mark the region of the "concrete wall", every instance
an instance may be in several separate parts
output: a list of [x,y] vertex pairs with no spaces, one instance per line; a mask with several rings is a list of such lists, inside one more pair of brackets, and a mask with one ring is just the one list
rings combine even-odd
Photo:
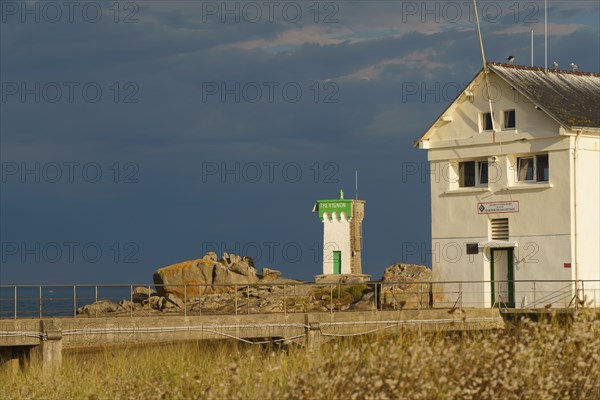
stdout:
[[[302,343],[314,350],[323,341],[338,336],[362,334],[379,329],[382,334],[391,334],[403,329],[419,329],[425,331],[487,329],[500,329],[504,327],[503,319],[497,310],[474,309],[461,313],[448,314],[446,310],[360,311],[354,312],[234,315],[184,317],[180,316],[121,318],[61,318],[29,321],[43,332],[49,333],[46,340],[36,339],[36,346],[16,346],[14,342],[9,346],[0,341],[0,368],[14,370],[19,367],[14,356],[18,348],[31,352],[31,361],[40,362],[46,370],[60,365],[63,350],[74,351],[100,349],[109,346],[134,345],[181,341],[246,338],[247,339],[284,338]],[[20,330],[24,325],[5,324],[1,333],[30,332]]]

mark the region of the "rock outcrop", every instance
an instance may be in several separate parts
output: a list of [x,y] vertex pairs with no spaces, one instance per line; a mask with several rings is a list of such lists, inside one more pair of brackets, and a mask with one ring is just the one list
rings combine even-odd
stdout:
[[94,303],[77,308],[77,315],[84,314],[89,316],[93,316],[108,313],[123,311],[124,309],[122,306],[110,300],[100,300]]
[[155,291],[148,287],[137,287],[133,289],[131,298],[134,303],[142,304],[143,302],[152,296],[158,295]]
[[225,293],[233,291],[236,285],[245,285],[257,283],[260,278],[254,266],[253,260],[249,257],[241,257],[237,255],[225,253],[219,260],[214,252],[208,252],[201,259],[186,261],[158,269],[154,274],[153,279],[159,296],[165,297],[170,294],[181,298],[197,298],[206,294]]
[[280,271],[275,270],[268,268],[264,267],[266,268],[262,268],[262,281],[267,282],[275,281],[275,280],[279,279],[282,274]]
[[387,307],[396,309],[401,308],[426,308],[430,301],[430,287],[429,283],[432,278],[432,271],[425,266],[412,264],[403,264],[402,263],[392,265],[386,269],[381,280],[379,295],[380,303],[382,307]]
[[160,268],[154,274],[155,291],[149,286],[133,288],[130,298],[121,300],[119,304],[111,300],[103,300],[77,309],[78,314],[90,316],[129,314],[140,316],[170,313],[194,315],[247,314],[281,312],[300,312],[391,309],[410,309],[425,308],[431,304],[431,270],[424,266],[411,264],[395,264],[386,269],[380,282],[363,283],[350,280],[342,282],[338,279],[320,284],[311,284],[284,278],[280,271],[264,267],[259,274],[251,258],[225,253],[220,258],[213,252],[208,252],[202,258],[179,263]]

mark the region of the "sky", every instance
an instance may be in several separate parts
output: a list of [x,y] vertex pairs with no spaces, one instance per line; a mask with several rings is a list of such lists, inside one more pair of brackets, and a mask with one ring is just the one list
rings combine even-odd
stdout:
[[[358,196],[365,201],[363,271],[378,280],[387,266],[401,262],[431,265],[429,180],[435,173],[428,170],[426,152],[413,147],[414,143],[482,67],[472,3],[465,1],[218,1],[28,2],[0,0],[0,131],[1,183],[0,202],[1,284],[49,284],[150,283],[156,268],[201,257],[207,250],[253,256],[256,266],[277,269],[290,278],[309,280],[322,271],[322,222],[311,211],[315,200],[337,198],[340,189],[353,198],[358,173]],[[531,65],[531,34],[534,30],[534,65],[544,66],[544,1],[480,1],[478,9],[487,60],[502,62],[511,54],[519,65]],[[556,61],[565,69],[574,61],[581,71],[600,72],[600,4],[595,1],[548,1],[548,63]]]

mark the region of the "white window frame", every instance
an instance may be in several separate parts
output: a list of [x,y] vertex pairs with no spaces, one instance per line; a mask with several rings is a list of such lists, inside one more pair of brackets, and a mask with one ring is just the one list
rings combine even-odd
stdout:
[[[539,153],[535,154],[531,154],[518,156],[516,158],[516,173],[515,182],[528,183],[548,183],[550,180],[550,168],[549,157],[548,153]],[[543,156],[548,157],[548,180],[538,180],[538,157]],[[533,164],[532,173],[532,179],[520,179],[521,161],[525,159],[531,159]]]
[[[485,132],[492,132],[494,127],[494,123],[493,119],[494,117],[492,113],[490,112],[481,112],[480,115],[480,130],[482,133]],[[486,123],[486,115],[488,115],[488,113],[491,117],[491,123],[492,125],[490,129],[486,129],[485,125]]]
[[[477,188],[488,187],[489,181],[489,162],[487,158],[485,159],[481,159],[463,160],[457,161],[458,168],[457,171],[458,178],[457,182],[458,184],[458,188]],[[468,163],[473,161],[474,165],[474,186],[461,186],[461,180],[465,180],[461,176],[461,172],[460,163]],[[482,173],[481,164],[484,163],[488,165],[488,182],[484,183],[481,183],[481,171]]]
[[[503,119],[502,126],[503,130],[511,131],[517,129],[516,118],[516,109],[506,109],[508,110],[503,110]],[[507,122],[508,120],[507,115],[507,113],[514,112],[514,126],[510,127],[507,127]]]

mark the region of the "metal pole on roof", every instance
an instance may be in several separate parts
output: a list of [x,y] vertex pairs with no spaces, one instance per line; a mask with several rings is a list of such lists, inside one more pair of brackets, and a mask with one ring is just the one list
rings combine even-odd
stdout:
[[534,67],[534,31],[532,28],[531,33],[531,67]]
[[545,18],[545,72],[547,72],[548,66],[548,33],[547,6],[547,0],[545,0],[544,3],[545,8],[544,12]]
[[474,0],[474,8],[477,26],[481,53],[483,66],[483,70],[486,84],[486,88],[491,119],[492,124],[493,142],[494,144],[496,141],[496,130],[495,121],[492,104],[488,74],[489,70],[486,62],[484,49],[479,19],[478,14],[477,2],[478,1]]

